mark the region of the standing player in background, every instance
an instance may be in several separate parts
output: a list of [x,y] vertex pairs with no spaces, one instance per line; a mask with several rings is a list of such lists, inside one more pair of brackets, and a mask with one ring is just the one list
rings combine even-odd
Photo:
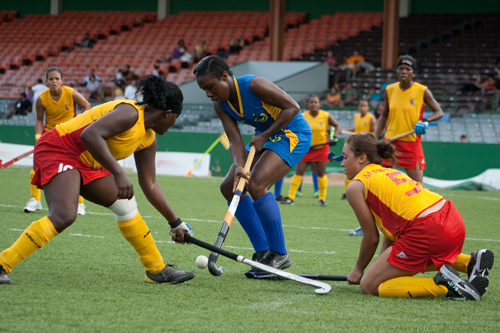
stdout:
[[[360,100],[358,106],[359,113],[354,115],[354,128],[346,129],[346,131],[357,133],[374,133],[376,124],[375,116],[368,112],[369,110],[369,104],[367,100]],[[350,236],[363,236],[362,230],[360,227],[355,230],[349,233]],[[350,181],[345,177],[345,181],[344,192],[341,199],[346,199],[346,195],[345,191]]]
[[36,115],[36,102],[40,94],[44,91],[48,89],[48,86],[44,84],[42,79],[40,78],[37,79],[37,84],[31,87],[31,88],[33,92],[33,105],[35,106],[33,109],[35,112]]
[[[252,75],[234,77],[226,61],[218,56],[207,56],[198,63],[194,71],[199,86],[213,102],[214,109],[221,121],[230,142],[230,151],[233,163],[220,187],[222,193],[227,202],[231,201],[238,182],[241,177],[248,179],[247,190],[250,195],[242,195],[235,215],[247,234],[256,252],[252,257],[253,260],[278,269],[285,269],[292,265],[286,248],[279,206],[269,188],[288,173],[294,165],[298,163],[307,152],[311,141],[311,130],[303,116],[299,114],[299,105],[279,87],[263,77]],[[238,125],[238,121],[254,127],[256,131],[249,144],[255,147],[256,154],[250,176],[243,170],[250,147],[245,147]],[[258,274],[262,271],[253,270]]]
[[183,95],[179,88],[164,78],[150,75],[139,82],[138,89],[142,97],[141,103],[128,100],[112,101],[95,107],[64,123],[59,124],[40,138],[35,146],[34,162],[35,176],[32,183],[44,189],[50,213],[29,226],[11,247],[0,253],[0,284],[13,284],[8,275],[17,264],[46,244],[54,237],[73,224],[77,216],[78,195],[82,194],[86,199],[110,209],[115,215],[118,227],[123,236],[135,249],[146,271],[145,282],[174,284],[186,281],[194,277],[193,272],[181,271],[165,263],[156,246],[150,230],[138,211],[132,181],[117,161],[134,154],[139,183],[147,199],[170,224],[172,238],[177,242],[184,243],[184,234],[190,232],[190,228],[178,218],[168,203],[156,179],[156,134],[163,135],[176,121],[182,110]]
[[[423,171],[426,167],[425,159],[421,142],[421,135],[425,134],[428,126],[428,122],[437,121],[443,117],[443,112],[441,108],[434,98],[430,90],[425,86],[413,81],[413,77],[415,73],[415,60],[409,55],[399,56],[396,68],[396,72],[399,82],[394,83],[387,86],[385,94],[385,104],[383,113],[379,119],[375,132],[377,139],[385,128],[386,130],[384,138],[390,138],[409,131],[414,130],[414,133],[398,140],[392,142],[398,153],[399,166],[405,169],[409,177],[418,182],[423,184]],[[422,118],[426,104],[434,112],[427,118]],[[388,161],[384,161],[385,164],[390,165]]]
[[[461,253],[466,234],[463,219],[451,201],[445,199],[440,195],[423,188],[420,184],[398,170],[381,167],[382,159],[390,160],[397,166],[397,161],[394,156],[395,148],[388,140],[378,142],[372,134],[355,134],[347,138],[343,151],[343,160],[341,164],[348,179],[353,181],[347,187],[347,199],[353,210],[364,233],[355,267],[346,277],[350,284],[359,284],[363,293],[388,297],[402,297],[447,296],[460,299],[479,300],[486,291],[489,283],[489,273],[493,265],[494,255],[490,250],[484,249],[473,253],[469,256]],[[377,226],[384,235],[379,255],[370,266],[366,269],[373,257],[379,243],[379,233]],[[434,278],[415,278],[415,274],[439,270]],[[456,270],[469,274],[468,281],[462,280]]]
[[[327,131],[329,125],[335,128],[335,133],[340,133],[341,129],[339,124],[330,113],[320,110],[319,96],[313,95],[309,97],[307,104],[307,110],[302,114],[311,127],[312,133],[312,137],[311,146],[322,145],[318,147],[310,148],[307,153],[297,165],[295,174],[292,179],[291,185],[289,190],[288,197],[284,200],[283,204],[293,204],[297,190],[301,184],[303,176],[308,166],[314,162],[316,166],[316,171],[318,178],[319,195],[318,200],[320,206],[326,206],[326,196],[328,183],[326,175],[326,167],[328,160],[328,155],[330,146]],[[337,142],[335,136],[333,142]]]
[[[49,131],[57,125],[73,118],[76,116],[76,108],[75,104],[79,106],[83,112],[90,109],[90,104],[81,94],[72,88],[63,85],[63,75],[61,70],[56,67],[50,67],[46,74],[46,80],[49,88],[41,93],[36,101],[35,139],[38,140],[44,132]],[[41,200],[41,190],[34,185],[31,185],[30,194],[31,197],[24,208],[24,212],[33,212],[42,209]],[[86,215],[83,199],[80,195],[79,199],[78,214],[82,215]],[[30,183],[34,178],[35,170],[30,171]],[[45,115],[45,125],[43,125],[44,117]]]

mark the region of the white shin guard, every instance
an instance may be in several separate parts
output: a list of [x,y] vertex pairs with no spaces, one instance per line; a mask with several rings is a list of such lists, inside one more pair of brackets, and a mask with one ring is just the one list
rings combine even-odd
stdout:
[[119,222],[128,220],[134,217],[138,212],[136,200],[134,195],[130,200],[126,199],[120,199],[114,202],[109,208],[115,215],[117,221]]

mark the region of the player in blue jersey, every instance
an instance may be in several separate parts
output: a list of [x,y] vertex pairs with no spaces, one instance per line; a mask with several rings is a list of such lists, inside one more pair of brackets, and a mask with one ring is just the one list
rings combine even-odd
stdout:
[[[230,142],[230,152],[234,162],[220,186],[222,193],[226,200],[231,200],[238,181],[242,177],[249,179],[246,188],[249,195],[244,194],[239,203],[235,215],[247,234],[256,252],[252,259],[274,268],[283,269],[290,267],[291,263],[286,249],[279,206],[269,188],[288,173],[302,158],[307,152],[310,146],[312,133],[307,121],[299,113],[300,106],[279,87],[264,77],[252,75],[235,77],[224,59],[217,56],[209,56],[202,59],[197,65],[194,71],[199,86],[213,102],[214,109],[221,121]],[[238,127],[238,122],[250,125],[255,128],[255,134],[246,148]],[[255,146],[256,152],[251,171],[251,176],[245,173],[244,167],[250,146]],[[255,270],[257,274],[262,272]]]

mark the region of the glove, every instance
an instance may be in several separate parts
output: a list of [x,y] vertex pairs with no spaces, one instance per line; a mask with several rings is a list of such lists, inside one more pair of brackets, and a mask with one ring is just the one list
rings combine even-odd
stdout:
[[420,135],[426,134],[427,128],[429,123],[428,123],[427,119],[423,118],[423,119],[416,123],[414,129],[415,134]]
[[329,146],[335,146],[337,144],[338,140],[338,138],[337,137],[333,137],[329,139]]
[[193,237],[193,233],[191,228],[190,227],[187,223],[182,222],[180,218],[178,218],[175,222],[171,223],[171,228],[169,232],[170,235],[174,241],[177,241],[177,235],[176,231],[180,229],[186,230],[190,235],[191,236]]

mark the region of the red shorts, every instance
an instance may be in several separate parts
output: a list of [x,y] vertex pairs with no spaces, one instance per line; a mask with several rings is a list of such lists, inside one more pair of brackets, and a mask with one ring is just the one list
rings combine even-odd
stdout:
[[34,167],[35,175],[30,183],[40,188],[47,184],[58,174],[67,170],[76,169],[80,172],[84,185],[94,180],[102,178],[111,174],[106,168],[94,169],[85,164],[75,152],[65,146],[63,141],[55,129],[45,133],[37,142],[35,146],[34,159]]
[[[417,169],[417,163],[421,164],[420,165],[420,169],[423,170],[426,168],[426,164],[422,146],[420,142],[402,141],[397,140],[390,143],[396,147],[396,157],[398,161],[398,167],[406,169],[415,170]],[[392,166],[391,162],[387,160],[383,160],[383,164],[386,165]]]
[[461,215],[451,201],[447,200],[444,205],[440,210],[425,217],[415,219],[409,227],[401,233],[392,246],[392,250],[387,261],[397,267],[406,270],[424,273],[426,268],[432,264],[435,264],[438,270],[446,263],[453,264],[460,253],[465,239],[465,226]]
[[301,162],[328,162],[329,145],[327,144],[323,146],[324,147],[314,149],[310,149],[302,159]]

